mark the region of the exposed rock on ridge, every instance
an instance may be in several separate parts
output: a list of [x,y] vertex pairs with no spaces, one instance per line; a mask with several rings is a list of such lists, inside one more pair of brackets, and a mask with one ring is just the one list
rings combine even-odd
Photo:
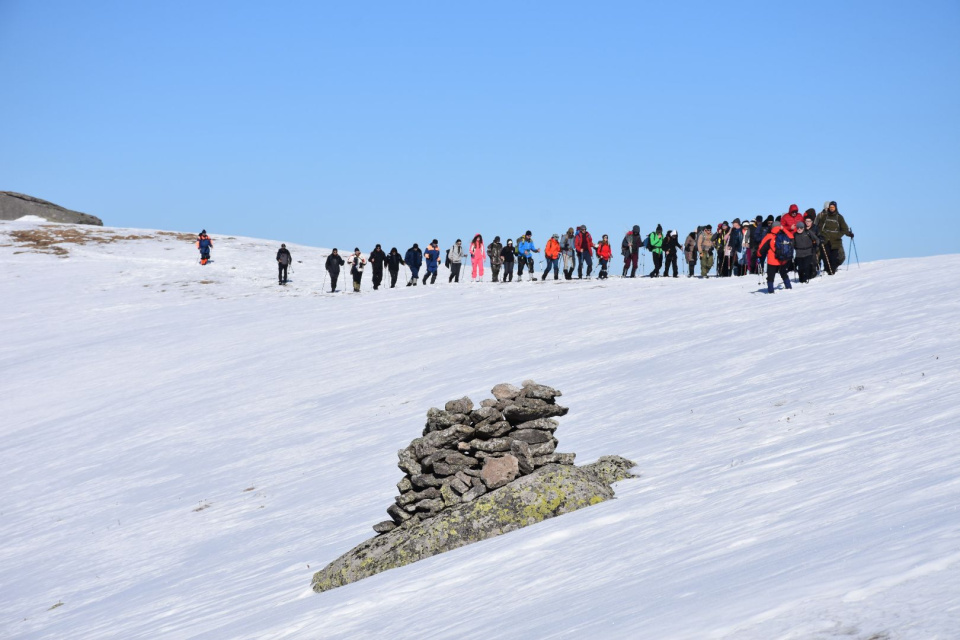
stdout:
[[67,209],[47,201],[27,195],[8,191],[0,191],[0,220],[15,220],[28,215],[38,216],[52,222],[103,226],[102,220],[95,216]]

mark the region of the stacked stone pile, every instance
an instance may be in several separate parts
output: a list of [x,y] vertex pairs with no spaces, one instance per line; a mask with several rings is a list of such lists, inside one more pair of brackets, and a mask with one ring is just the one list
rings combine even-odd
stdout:
[[559,390],[527,380],[520,388],[504,382],[492,388],[493,398],[483,400],[477,409],[468,397],[447,402],[443,410],[429,408],[423,435],[398,452],[399,468],[407,474],[397,485],[400,494],[386,511],[391,519],[374,525],[375,532],[383,534],[399,527],[408,527],[462,504],[471,502],[483,495],[549,464],[573,465],[575,453],[556,453],[557,442],[555,434],[559,424],[554,418],[565,415],[569,409],[556,404],[556,398],[562,395]]

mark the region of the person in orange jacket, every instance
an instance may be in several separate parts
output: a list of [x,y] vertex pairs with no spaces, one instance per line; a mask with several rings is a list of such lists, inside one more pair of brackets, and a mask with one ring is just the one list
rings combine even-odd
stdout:
[[597,254],[599,261],[600,270],[598,276],[599,279],[607,279],[608,276],[607,267],[612,257],[612,249],[609,242],[608,235],[604,234],[600,242],[597,246]]
[[758,255],[765,257],[767,266],[767,293],[774,293],[774,280],[777,273],[779,273],[786,289],[792,289],[788,271],[788,265],[793,259],[793,231],[776,223],[760,243],[758,250]]
[[200,264],[205,266],[209,260],[210,262],[210,252],[213,247],[213,242],[204,229],[199,233],[196,245],[200,253]]
[[559,234],[553,234],[546,244],[544,251],[546,259],[546,267],[543,273],[541,280],[545,280],[552,266],[554,276],[554,280],[558,280],[559,276],[559,258],[561,250],[559,240]]

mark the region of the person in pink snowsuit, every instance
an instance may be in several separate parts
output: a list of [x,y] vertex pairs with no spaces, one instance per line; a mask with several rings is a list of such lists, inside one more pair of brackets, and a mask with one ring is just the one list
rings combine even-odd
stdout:
[[484,270],[483,266],[486,255],[486,249],[481,234],[476,234],[469,247],[469,252],[471,257],[472,273],[472,279],[482,279],[484,274]]

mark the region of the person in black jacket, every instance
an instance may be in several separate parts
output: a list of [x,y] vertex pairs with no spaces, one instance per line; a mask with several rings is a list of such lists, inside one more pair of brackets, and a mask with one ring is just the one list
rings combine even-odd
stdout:
[[390,288],[394,288],[396,284],[400,265],[405,265],[404,261],[400,255],[396,247],[393,247],[385,258],[385,263],[390,274]]
[[512,281],[513,275],[513,268],[516,256],[514,249],[513,240],[508,238],[506,245],[502,248],[501,253],[503,268],[503,278],[502,282]]
[[665,259],[664,277],[668,277],[671,265],[673,269],[673,277],[678,278],[678,269],[677,254],[680,246],[678,238],[678,234],[676,230],[669,230],[663,241],[662,248]]
[[333,248],[331,253],[327,258],[325,264],[326,269],[330,276],[331,280],[331,293],[336,291],[337,281],[341,268],[344,264],[344,260],[338,253],[337,248]]
[[372,281],[374,290],[378,290],[383,278],[383,267],[386,259],[386,255],[382,249],[380,244],[377,244],[375,248],[369,255],[368,261],[372,266]]
[[292,261],[292,257],[289,251],[283,243],[277,253],[276,259],[278,264],[278,276],[279,284],[283,285],[287,283],[287,273],[288,267]]
[[423,253],[416,242],[406,251],[404,258],[404,264],[410,268],[411,274],[411,280],[407,282],[407,286],[416,286],[419,281],[419,271],[423,262]]

